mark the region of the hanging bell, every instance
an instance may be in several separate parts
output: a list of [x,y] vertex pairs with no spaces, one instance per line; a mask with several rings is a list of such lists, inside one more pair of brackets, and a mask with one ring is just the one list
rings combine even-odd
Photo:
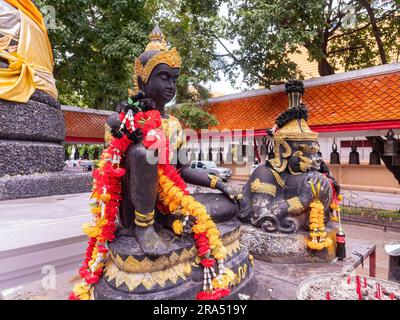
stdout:
[[264,136],[262,138],[262,144],[260,146],[260,156],[265,155],[269,154],[268,153],[267,144],[267,138],[268,137]]
[[351,150],[349,157],[349,164],[360,164],[359,155],[358,151],[357,153],[357,148],[355,139],[354,137],[352,143],[351,148],[352,152]]
[[332,151],[330,155],[330,164],[340,164],[340,156],[337,150],[337,145],[334,138],[334,141],[332,145]]
[[374,137],[372,144],[372,151],[370,154],[369,161],[369,165],[381,165],[381,162],[380,155],[377,149],[377,144]]
[[391,129],[387,132],[386,137],[387,139],[384,144],[384,152],[383,156],[394,156],[398,155],[398,144],[395,138],[394,137],[394,133],[392,129]]
[[275,158],[274,147],[272,142],[271,141],[270,148],[270,149],[268,153],[268,160],[274,159]]

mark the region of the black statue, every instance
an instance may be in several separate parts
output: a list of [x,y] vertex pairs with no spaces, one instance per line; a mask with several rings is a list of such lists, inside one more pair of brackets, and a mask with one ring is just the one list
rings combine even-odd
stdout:
[[[318,134],[310,130],[306,122],[308,115],[307,110],[301,102],[301,97],[304,92],[303,84],[299,81],[292,81],[286,84],[286,91],[289,97],[289,109],[278,117],[276,127],[270,131],[274,138],[274,157],[266,162],[266,165],[256,168],[244,188],[244,198],[242,202],[241,218],[252,223],[255,227],[260,227],[268,232],[294,233],[302,226],[307,229],[310,221],[306,218],[310,204],[314,199],[310,183],[321,184],[321,190],[319,197],[325,209],[325,223],[327,223],[333,195],[332,185],[337,185],[322,159],[319,149]],[[335,191],[339,191],[338,185]]]
[[[122,232],[126,234],[133,234],[144,253],[153,256],[165,255],[168,251],[168,245],[161,240],[153,226],[145,227],[134,226],[135,211],[144,214],[150,214],[155,208],[157,197],[157,185],[158,181],[157,168],[157,163],[153,164],[146,161],[146,148],[141,143],[131,145],[127,152],[125,163],[127,172],[123,179],[123,201],[120,211],[120,221],[123,228]],[[154,67],[146,83],[138,76],[138,88],[146,97],[154,101],[157,109],[165,121],[177,131],[182,131],[178,120],[165,113],[165,105],[173,99],[176,91],[176,85],[179,74],[179,68],[174,68],[161,61]],[[219,180],[214,187],[222,192],[225,196],[212,193],[202,193],[193,196],[200,202],[204,204],[215,222],[225,221],[234,218],[238,211],[238,205],[235,199],[240,192],[227,183]],[[191,170],[188,163],[180,163],[179,158],[176,166],[185,182],[191,184],[210,188],[210,175],[213,170]],[[139,58],[142,65],[146,65],[150,58],[160,52],[155,50],[147,50]],[[117,113],[108,119],[108,125],[114,130],[119,128],[120,123]],[[172,225],[173,221],[165,218],[162,222],[168,226]],[[184,142],[181,146],[177,146],[178,152]],[[162,32],[158,29],[153,32]]]
[[[122,198],[119,210],[119,225],[115,233],[115,238],[109,246],[111,253],[107,261],[104,275],[96,285],[93,292],[93,299],[152,299],[193,299],[197,293],[202,291],[212,292],[210,285],[206,285],[208,273],[195,259],[197,246],[192,233],[196,217],[181,215],[182,202],[174,209],[165,210],[160,203],[159,179],[165,176],[160,176],[158,170],[162,164],[163,150],[152,150],[143,144],[143,134],[141,127],[129,132],[116,113],[107,120],[111,135],[116,139],[127,138],[133,141],[125,152],[123,164],[125,172],[122,178]],[[251,296],[254,292],[253,261],[246,248],[240,247],[240,221],[236,218],[239,212],[239,202],[241,195],[238,190],[218,177],[210,170],[193,170],[189,167],[186,144],[182,128],[178,120],[165,112],[165,105],[172,100],[175,94],[180,65],[180,58],[175,49],[168,50],[161,30],[157,26],[150,35],[150,41],[145,51],[135,62],[135,91],[131,92],[131,99],[117,106],[117,111],[124,111],[125,117],[136,108],[143,110],[158,110],[161,116],[162,133],[169,141],[169,163],[177,168],[182,179],[189,184],[217,189],[220,193],[199,193],[190,195],[203,205],[215,224],[225,253],[215,266],[218,274],[223,275],[226,269],[223,264],[229,265],[230,275],[229,298],[238,298],[240,292]],[[155,161],[148,161],[151,154],[161,156]],[[183,226],[183,232],[177,232],[174,228],[177,224]],[[178,219],[183,223],[176,223]]]

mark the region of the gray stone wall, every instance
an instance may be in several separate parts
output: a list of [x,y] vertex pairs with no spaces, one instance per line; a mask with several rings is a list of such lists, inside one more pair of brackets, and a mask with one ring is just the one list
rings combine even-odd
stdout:
[[61,110],[50,106],[43,103],[31,100],[23,105],[23,104],[0,100],[0,139],[24,140],[31,141],[44,141],[61,143],[65,138],[64,118]]
[[63,171],[65,151],[62,144],[65,138],[65,128],[64,117],[59,102],[49,95],[37,90],[26,104],[0,100],[0,200],[45,196],[62,194],[86,192],[91,191],[92,178],[91,173],[72,173]]
[[6,176],[23,175],[38,173],[45,173],[62,171],[64,158],[64,147],[60,144],[48,142],[43,142],[11,140],[0,140],[0,177]]
[[92,182],[92,173],[86,173],[56,172],[58,173],[37,174],[0,178],[0,200],[9,200],[14,199],[36,197],[56,195],[87,192],[91,190]]

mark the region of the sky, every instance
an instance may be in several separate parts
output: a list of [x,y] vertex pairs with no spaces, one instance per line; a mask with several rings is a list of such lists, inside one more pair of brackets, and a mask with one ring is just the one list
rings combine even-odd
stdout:
[[[240,90],[238,89],[233,88],[228,79],[223,74],[223,72],[219,72],[219,75],[221,79],[220,81],[206,83],[206,86],[213,92],[221,93],[225,95],[240,92]],[[235,43],[231,44],[229,41],[223,40],[224,45],[231,51],[237,48],[239,44]],[[228,11],[227,6],[225,3],[221,6],[219,14],[222,16],[228,17]],[[226,53],[222,45],[218,43],[217,44],[217,53],[224,54]]]

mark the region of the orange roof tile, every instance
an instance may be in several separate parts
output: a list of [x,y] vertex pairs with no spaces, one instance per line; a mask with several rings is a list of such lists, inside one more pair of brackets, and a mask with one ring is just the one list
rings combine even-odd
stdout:
[[79,138],[86,139],[89,141],[94,140],[92,139],[104,140],[105,126],[107,115],[99,114],[88,113],[68,111],[63,111],[64,115],[66,130],[66,134],[67,140],[73,138]]
[[[309,110],[309,119],[308,124],[312,126],[363,123],[379,121],[400,120],[400,72],[384,74],[328,84],[319,85],[308,87],[305,83],[305,92],[303,101]],[[214,128],[219,130],[228,129],[263,129],[273,127],[276,117],[287,108],[288,100],[285,92],[278,92],[263,95],[210,103],[209,111],[216,117],[220,124]]]

